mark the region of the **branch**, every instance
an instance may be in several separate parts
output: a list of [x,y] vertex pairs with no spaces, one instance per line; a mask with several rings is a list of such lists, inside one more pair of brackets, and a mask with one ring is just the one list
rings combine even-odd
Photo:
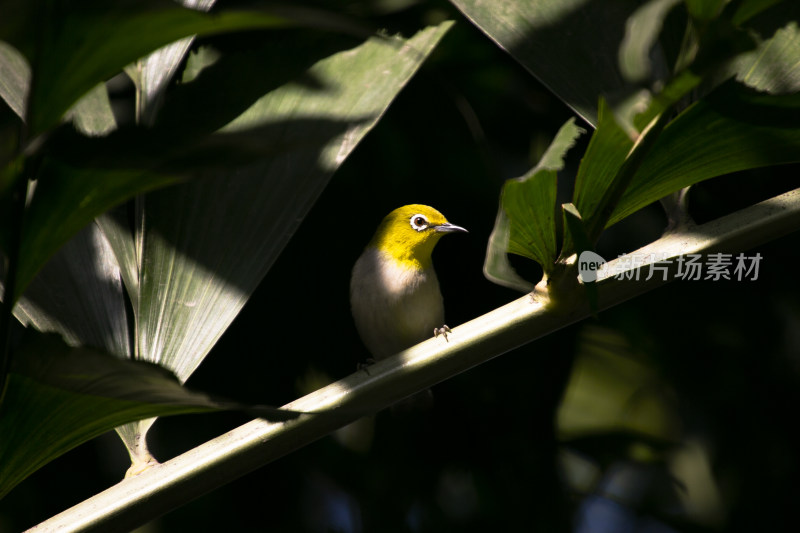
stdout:
[[[254,420],[166,462],[125,480],[36,526],[32,531],[127,531],[316,440],[364,415],[372,413],[506,352],[589,316],[590,312],[580,285],[574,282],[568,298],[562,293],[552,300],[538,290],[454,329],[448,339],[433,338],[374,365],[316,391],[287,405],[289,409],[312,412],[295,420],[281,423]],[[642,275],[639,280],[621,280],[611,274],[621,272],[632,256],[645,257],[653,254],[663,262],[684,255],[742,251],[800,229],[800,188],[714,221],[672,233],[631,254],[610,262],[597,281],[600,309],[608,308],[666,283],[660,275],[644,280],[651,263],[638,264],[626,271],[632,274],[638,269]],[[666,279],[674,278],[674,267]]]

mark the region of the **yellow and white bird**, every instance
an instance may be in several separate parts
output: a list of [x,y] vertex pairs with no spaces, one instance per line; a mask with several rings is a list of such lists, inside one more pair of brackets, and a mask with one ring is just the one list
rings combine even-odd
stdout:
[[381,359],[405,349],[431,337],[450,330],[444,323],[444,307],[439,285],[432,263],[432,251],[441,237],[448,233],[468,231],[463,228],[452,224],[435,208],[413,203],[396,209],[384,218],[371,240],[355,264],[352,273],[350,289],[351,310],[361,339],[376,360]]

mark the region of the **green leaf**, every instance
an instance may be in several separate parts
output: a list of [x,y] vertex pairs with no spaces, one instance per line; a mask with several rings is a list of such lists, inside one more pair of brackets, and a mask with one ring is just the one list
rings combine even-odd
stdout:
[[511,222],[511,231],[507,253],[512,253],[536,260],[548,274],[556,255],[555,220],[554,214],[557,183],[557,171],[544,167],[522,177],[507,181],[503,189],[501,203]]
[[638,113],[633,114],[633,119],[630,118],[631,114],[621,116],[617,107],[617,117],[626,128],[632,133],[639,134],[658,116],[664,113],[671,113],[670,108],[679,102],[702,82],[702,78],[689,70],[684,70],[675,77],[659,92],[652,96],[645,110]]
[[[6,38],[21,50],[35,66],[26,116],[32,137],[56,125],[67,110],[83,95],[93,87],[118,73],[127,65],[155,50],[179,39],[196,35],[208,35],[246,29],[285,27],[299,22],[290,14],[280,16],[262,11],[224,11],[211,15],[181,6],[171,0],[119,0],[115,2],[104,0],[88,0],[82,3],[81,9],[71,9],[67,2],[30,1],[16,21],[16,25],[0,25],[0,38]],[[312,23],[322,27],[333,27],[335,18],[326,20],[317,17]],[[302,15],[299,23],[307,22],[310,17]]]
[[524,66],[579,115],[592,125],[597,125],[598,95],[619,96],[630,89],[620,72],[616,51],[624,35],[625,23],[637,7],[637,3],[624,0],[587,1],[583,0],[497,0],[490,2],[482,0],[450,0],[473,23]]
[[[95,222],[113,252],[113,259],[125,287],[133,310],[138,309],[139,301],[139,279],[141,251],[141,242],[136,243],[134,235],[135,228],[131,223],[130,214],[135,208],[135,204],[141,200],[138,198],[132,202],[110,210],[97,218]],[[132,221],[140,227],[142,220]]]
[[[134,64],[126,67],[126,72],[130,75],[137,87],[137,117],[140,123],[146,125],[152,125],[162,102],[166,89],[194,40],[194,35],[176,41],[155,51]],[[208,12],[216,0],[184,0],[181,2],[184,6]]]
[[774,96],[755,93],[733,83],[727,83],[710,95],[687,109],[666,127],[620,200],[606,225],[610,225],[668,194],[706,179],[744,170],[800,161],[800,94]]
[[[577,173],[572,202],[583,217],[584,222],[598,218],[603,208],[603,197],[612,184],[635,143],[617,122],[613,113],[605,102],[600,100],[597,127],[591,138]],[[574,252],[574,245],[570,232],[565,232],[560,258],[566,258]]]
[[591,436],[624,436],[635,439],[646,439],[656,444],[668,445],[676,442],[680,438],[681,422],[672,398],[672,390],[659,378],[657,370],[646,357],[634,351],[625,338],[613,331],[597,327],[588,327],[581,333],[576,358],[562,400],[557,412],[557,431],[560,439],[565,440]]
[[686,7],[691,17],[696,20],[702,22],[708,22],[718,17],[724,8],[731,0],[685,0]]
[[22,54],[6,42],[0,41],[0,96],[20,118],[24,117],[28,87],[30,83],[31,72],[29,64]]
[[189,52],[186,58],[186,62],[185,67],[182,72],[180,82],[183,84],[188,84],[197,79],[197,77],[209,67],[213,66],[223,55],[211,46],[199,46]]
[[778,4],[782,3],[786,4],[785,0],[743,0],[738,3],[732,19],[733,24],[738,26],[746,22],[762,12]]
[[619,49],[619,59],[621,72],[630,81],[643,81],[649,77],[652,69],[650,55],[657,40],[665,19],[671,9],[682,0],[650,0],[637,9],[627,20],[625,35]]
[[575,243],[575,251],[579,254],[584,251],[593,249],[592,243],[589,238],[588,234],[581,215],[573,203],[567,203],[562,205],[564,220],[565,231],[570,232],[572,241]]
[[790,94],[800,91],[800,29],[798,29],[798,23],[795,19],[783,27],[778,29],[772,37],[762,42],[753,50],[739,56],[730,68],[735,74],[737,80],[757,90],[775,94]]
[[[17,352],[5,396],[0,408],[0,497],[37,469],[70,449],[123,423],[145,417],[203,412],[236,407],[232,404],[213,400],[205,395],[187,390],[167,371],[149,363],[127,361],[86,348],[70,348],[54,335],[45,335],[29,332],[27,339]],[[264,407],[258,409],[259,415],[272,420],[294,419],[299,413]]]
[[591,243],[595,243],[605,227],[609,226],[609,221],[620,200],[628,189],[637,172],[649,154],[667,123],[669,115],[664,112],[650,123],[637,138],[630,152],[614,177],[609,187],[605,190],[597,206],[595,215],[585,220],[586,230]]
[[155,173],[140,169],[76,167],[66,163],[48,159],[39,171],[35,192],[25,216],[25,223],[20,248],[16,289],[11,299],[15,301],[42,267],[63,244],[100,214],[134,195],[177,182],[181,177]]
[[[668,121],[666,111],[654,119],[633,142],[617,123],[614,117],[601,100],[600,111],[600,122],[579,168],[574,195],[574,203],[581,215],[589,241],[595,243],[604,229],[622,197]],[[565,239],[561,254],[563,259],[575,252],[571,233],[565,231]]]
[[578,255],[580,279],[583,283],[586,293],[590,308],[593,314],[597,312],[598,308],[598,291],[595,283],[596,275],[590,279],[580,271],[580,262],[582,259],[582,253],[588,251],[593,251],[593,244],[590,239],[580,213],[572,203],[562,204],[565,232],[569,232],[571,239],[575,244],[576,252]]
[[604,193],[611,185],[623,163],[633,147],[634,142],[617,122],[612,111],[602,100],[599,107],[598,125],[592,136],[579,168],[576,178],[573,201],[576,207],[586,220],[592,217],[602,208],[600,204]]
[[98,225],[92,222],[65,244],[38,274],[14,308],[14,314],[23,325],[35,327],[38,331],[59,333],[71,347],[82,345],[96,348],[119,357],[130,357],[132,344],[128,329],[129,318],[127,313],[119,267],[108,241]]
[[555,209],[557,172],[563,169],[566,154],[584,130],[576,126],[574,118],[569,120],[562,126],[538,164],[524,176],[507,181],[503,189],[496,224],[489,241],[484,268],[484,275],[493,282],[518,290],[531,290],[534,286],[518,276],[508,262],[506,254],[512,253],[533,259],[541,265],[546,275],[550,273],[557,254],[556,241]]
[[498,212],[493,230],[490,236],[483,269],[484,276],[490,281],[502,286],[525,293],[533,291],[535,287],[534,283],[527,281],[518,274],[511,265],[507,256],[508,244],[510,232],[508,216],[501,206]]
[[107,89],[105,84],[101,83],[85,95],[68,111],[67,115],[73,122],[78,131],[88,136],[105,136],[117,128],[116,120],[112,111]]

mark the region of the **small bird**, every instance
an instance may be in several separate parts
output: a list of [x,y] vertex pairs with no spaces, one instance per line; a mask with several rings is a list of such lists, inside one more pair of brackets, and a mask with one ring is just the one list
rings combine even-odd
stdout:
[[353,267],[350,288],[351,309],[359,335],[376,361],[405,349],[429,338],[450,331],[444,323],[443,300],[430,255],[439,239],[447,233],[466,232],[464,228],[452,224],[436,209],[419,203],[397,208],[384,218],[371,240]]

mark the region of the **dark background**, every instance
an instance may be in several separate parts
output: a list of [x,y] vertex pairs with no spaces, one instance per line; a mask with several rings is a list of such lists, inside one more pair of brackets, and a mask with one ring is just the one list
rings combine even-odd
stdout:
[[[621,334],[634,349],[647,355],[657,373],[674,393],[683,428],[682,439],[699,436],[710,446],[713,471],[725,501],[721,522],[706,527],[666,511],[665,499],[641,505],[635,512],[682,531],[789,531],[798,496],[798,440],[796,434],[800,356],[800,312],[797,269],[797,233],[746,252],[763,256],[758,281],[675,282],[500,357],[435,387],[433,409],[411,414],[380,412],[362,433],[361,446],[349,447],[329,436],[146,525],[146,531],[246,531],[567,531],[584,496],[571,490],[558,475],[556,457],[564,445],[580,451],[603,468],[626,456],[632,437],[616,435],[565,443],[558,438],[553,419],[575,356],[577,340],[589,323]],[[555,132],[572,114],[568,108],[445,2],[430,1],[382,14],[367,10],[355,14],[372,26],[410,35],[423,26],[450,17],[457,24],[334,178],[237,320],[188,382],[189,386],[246,402],[280,405],[351,372],[368,356],[350,319],[348,297],[349,270],[384,214],[407,203],[431,204],[471,233],[444,238],[433,255],[446,305],[447,322],[452,328],[520,296],[487,281],[482,274],[483,257],[504,180],[521,175],[533,166]],[[126,452],[111,432],[61,457],[29,478],[0,503],[0,531],[25,529],[117,482],[128,466]],[[698,185],[690,195],[691,214],[701,223],[798,186],[797,165],[725,176]],[[245,415],[226,413],[160,419],[148,435],[152,452],[164,461],[247,421]],[[658,238],[666,220],[660,208],[652,205],[609,230],[598,251],[608,259]],[[588,133],[571,152],[571,162],[560,183],[566,202],[574,169],[588,139]],[[535,264],[514,260],[520,271],[535,281],[541,273]]]

